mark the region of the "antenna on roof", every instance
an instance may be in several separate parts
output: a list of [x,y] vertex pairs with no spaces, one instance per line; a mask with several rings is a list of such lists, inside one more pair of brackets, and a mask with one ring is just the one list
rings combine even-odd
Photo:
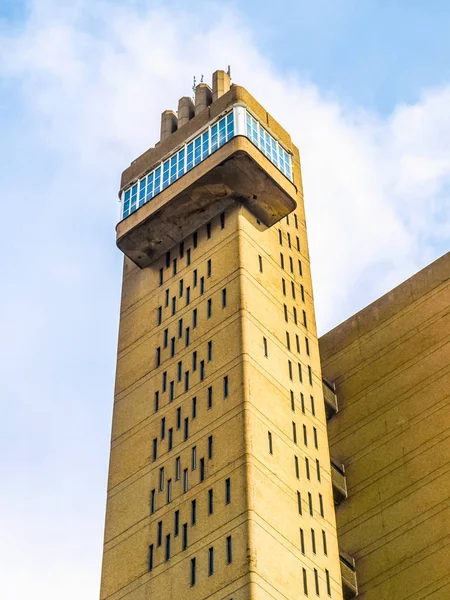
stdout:
[[194,74],[193,78],[193,82],[192,91],[195,92],[196,86],[196,78]]
[[232,66],[228,65],[227,73],[230,78],[231,81],[231,67]]
[[205,82],[204,81],[204,76],[202,73],[201,78],[201,83]]

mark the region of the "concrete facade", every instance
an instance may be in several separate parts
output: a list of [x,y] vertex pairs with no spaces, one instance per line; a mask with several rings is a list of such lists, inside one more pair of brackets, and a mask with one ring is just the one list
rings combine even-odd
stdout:
[[[125,253],[123,280],[101,591],[102,600],[179,599],[183,597],[243,600],[325,597],[343,598],[320,363],[313,302],[299,156],[288,135],[244,89],[233,87],[137,161],[123,174],[123,188],[153,166],[156,152],[164,156],[181,142],[183,129],[195,133],[194,120],[219,113],[239,94],[268,130],[290,150],[293,161],[292,183],[254,146],[245,154],[260,170],[260,177],[287,197],[278,204],[250,198],[239,180],[223,204],[223,194],[209,203],[219,202],[204,224],[196,220],[188,236],[183,228],[172,227],[173,236],[182,235],[168,250],[153,259],[149,253],[145,268],[137,265],[149,247],[144,228],[161,214],[158,202],[170,208],[186,187],[202,179],[197,175],[210,160],[210,179],[221,165],[208,159],[118,225],[118,239]],[[278,208],[291,201],[288,215]],[[131,250],[126,236],[134,236]]]
[[336,508],[339,542],[355,559],[360,597],[365,600],[445,600],[450,597],[450,473],[448,463],[450,448],[450,252],[321,338],[320,348],[324,377],[336,384],[339,412],[329,422],[329,442],[333,458],[345,465],[348,499]]

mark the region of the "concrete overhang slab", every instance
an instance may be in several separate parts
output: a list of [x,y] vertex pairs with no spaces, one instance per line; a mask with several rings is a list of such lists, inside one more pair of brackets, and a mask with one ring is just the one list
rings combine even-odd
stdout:
[[206,223],[234,202],[240,202],[246,205],[263,224],[270,227],[296,209],[297,187],[279,171],[250,140],[243,136],[236,136],[227,143],[117,225],[117,245],[123,253],[141,268],[144,268],[191,233]]

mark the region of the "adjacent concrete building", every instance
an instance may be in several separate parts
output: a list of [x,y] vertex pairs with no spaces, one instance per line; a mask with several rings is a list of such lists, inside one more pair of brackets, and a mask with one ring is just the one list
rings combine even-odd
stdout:
[[330,449],[334,461],[345,464],[348,498],[336,508],[339,544],[355,558],[360,596],[366,600],[445,600],[450,598],[450,266],[450,252],[319,339],[324,377],[336,385],[340,412],[328,423]]
[[[244,88],[231,84],[227,72],[215,72],[212,88],[202,83],[195,88],[195,99],[180,98],[178,112],[164,111],[161,120],[161,140],[124,170],[120,187],[121,218],[117,228],[117,245],[125,254],[101,589],[101,600],[176,600],[182,598],[224,600],[293,600],[313,597],[352,598],[358,593],[355,565],[362,597],[384,599],[444,598],[448,596],[413,595],[418,589],[401,583],[406,560],[429,545],[419,529],[428,517],[428,531],[434,530],[440,567],[425,556],[410,564],[422,565],[421,586],[438,585],[445,564],[443,514],[430,501],[424,478],[439,475],[434,500],[445,503],[445,463],[432,441],[445,445],[445,390],[438,382],[426,399],[435,416],[423,438],[412,432],[425,408],[423,395],[408,404],[406,380],[422,389],[435,372],[428,370],[430,348],[445,342],[445,327],[436,327],[435,320],[448,309],[449,259],[443,259],[437,274],[394,295],[392,303],[384,298],[321,339],[320,350],[327,382],[323,380],[315,320],[299,155],[288,134]],[[402,368],[420,335],[424,337],[420,368]],[[417,492],[413,507],[394,502],[410,485]],[[414,450],[414,441],[430,445],[430,461]],[[387,543],[393,558],[385,557]],[[389,513],[389,526],[382,520]],[[410,519],[418,523],[408,529]]]

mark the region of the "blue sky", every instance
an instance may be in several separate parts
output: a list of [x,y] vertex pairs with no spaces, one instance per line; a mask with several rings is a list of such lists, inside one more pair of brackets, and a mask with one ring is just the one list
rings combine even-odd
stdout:
[[318,325],[323,333],[448,250],[450,231],[450,42],[448,35],[450,9],[444,1],[296,1],[198,2],[186,9],[186,2],[131,0],[2,0],[0,7],[0,175],[3,183],[4,223],[0,241],[3,289],[1,300],[3,351],[1,359],[3,431],[0,441],[0,466],[4,477],[0,505],[0,595],[5,598],[94,599],[98,596],[121,275],[121,256],[114,243],[114,227],[118,218],[117,193],[120,174],[129,162],[157,140],[161,110],[176,107],[178,98],[191,92],[192,78],[231,65],[234,81],[247,87],[291,133],[301,153]]

